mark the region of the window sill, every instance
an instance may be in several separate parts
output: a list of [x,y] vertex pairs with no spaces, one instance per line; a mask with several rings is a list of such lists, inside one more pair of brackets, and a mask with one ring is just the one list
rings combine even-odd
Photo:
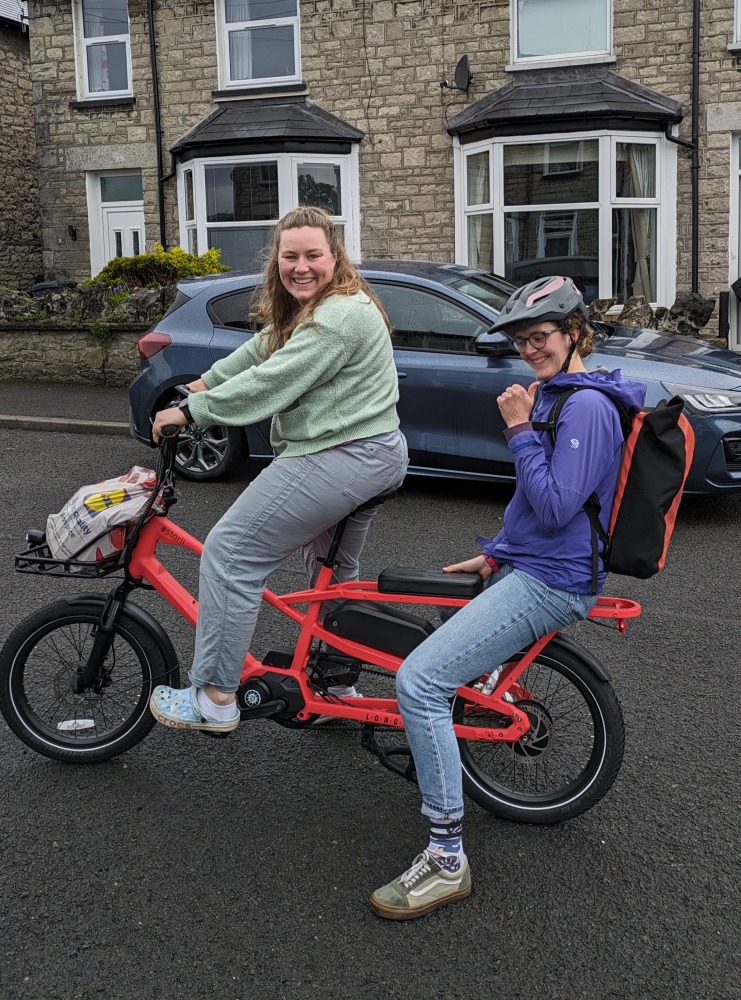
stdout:
[[289,96],[294,96],[299,93],[305,94],[308,93],[305,83],[300,82],[295,84],[274,84],[262,87],[234,88],[223,90],[215,90],[210,93],[214,100],[219,101],[255,98]]
[[530,70],[580,66],[600,64],[613,64],[617,61],[614,55],[582,56],[575,55],[570,57],[555,57],[545,60],[520,61],[514,64],[504,66],[506,72],[517,72]]
[[106,107],[130,107],[134,105],[136,101],[136,97],[121,97],[97,99],[89,99],[69,102],[69,107],[75,110],[91,110]]
[[741,41],[735,41],[728,44],[727,47],[727,51],[732,54],[737,55],[741,55]]

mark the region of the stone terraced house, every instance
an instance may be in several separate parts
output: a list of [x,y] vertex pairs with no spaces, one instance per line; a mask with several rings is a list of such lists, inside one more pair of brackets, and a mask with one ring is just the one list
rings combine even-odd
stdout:
[[13,288],[29,286],[41,275],[42,268],[38,181],[31,80],[27,5],[19,0],[0,0],[0,173],[3,179],[3,197],[0,209],[0,286]]
[[624,300],[641,293],[653,304],[671,305],[678,292],[698,291],[719,301],[711,326],[741,350],[741,311],[730,286],[740,276],[741,0],[419,0],[29,0],[45,278],[86,278],[115,255],[136,253],[158,242],[200,252],[215,245],[234,268],[252,268],[277,218],[300,201],[322,204],[338,219],[351,257],[418,257],[481,265],[520,281],[555,271],[572,273],[588,296]]

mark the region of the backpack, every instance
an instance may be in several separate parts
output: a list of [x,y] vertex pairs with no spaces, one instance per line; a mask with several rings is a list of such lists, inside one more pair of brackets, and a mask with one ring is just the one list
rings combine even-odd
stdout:
[[582,506],[590,520],[592,539],[592,591],[597,592],[599,540],[602,544],[602,558],[606,571],[643,579],[651,577],[664,567],[669,542],[673,531],[684,484],[691,465],[694,449],[694,431],[683,412],[683,400],[677,396],[657,404],[656,408],[631,414],[620,402],[596,386],[573,386],[562,391],[552,408],[547,421],[533,423],[534,430],[547,430],[551,443],[555,446],[557,425],[561,410],[573,393],[587,389],[601,392],[609,398],[618,410],[625,441],[607,533],[599,520],[600,504],[594,492]]

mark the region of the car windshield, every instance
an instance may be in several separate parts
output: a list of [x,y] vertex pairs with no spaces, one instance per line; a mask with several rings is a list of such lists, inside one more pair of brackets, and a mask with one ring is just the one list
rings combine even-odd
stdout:
[[455,288],[458,292],[483,304],[499,313],[510,296],[515,290],[517,286],[480,272],[480,274],[467,275],[449,283],[451,288]]

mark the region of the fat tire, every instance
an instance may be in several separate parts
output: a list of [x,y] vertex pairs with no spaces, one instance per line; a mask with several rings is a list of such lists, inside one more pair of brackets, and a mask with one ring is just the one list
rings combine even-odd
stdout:
[[[104,664],[111,668],[111,683],[97,694],[74,695],[72,682],[92,643],[90,631],[101,619],[100,603],[61,600],[34,613],[13,630],[0,652],[0,711],[13,732],[31,749],[53,760],[81,764],[105,762],[132,748],[146,736],[156,723],[147,705],[152,691],[158,683],[167,683],[169,675],[163,653],[154,635],[124,610],[116,627],[112,648]],[[94,735],[83,735],[90,729],[95,729]]]
[[[609,682],[598,677],[592,668],[577,655],[550,642],[528,667],[517,683],[528,691],[542,724],[545,747],[541,759],[526,756],[528,744],[459,740],[464,792],[485,809],[502,819],[533,824],[557,824],[576,817],[594,806],[609,790],[616,778],[623,758],[625,735],[624,721],[618,700]],[[486,725],[485,719],[475,714],[474,706],[459,694],[453,702],[453,717],[456,722]],[[569,737],[584,761],[560,780],[556,774],[569,752]],[[583,719],[583,732],[569,734],[577,725],[577,712]],[[501,730],[501,716],[490,724]],[[527,711],[529,702],[526,697],[519,703]]]

